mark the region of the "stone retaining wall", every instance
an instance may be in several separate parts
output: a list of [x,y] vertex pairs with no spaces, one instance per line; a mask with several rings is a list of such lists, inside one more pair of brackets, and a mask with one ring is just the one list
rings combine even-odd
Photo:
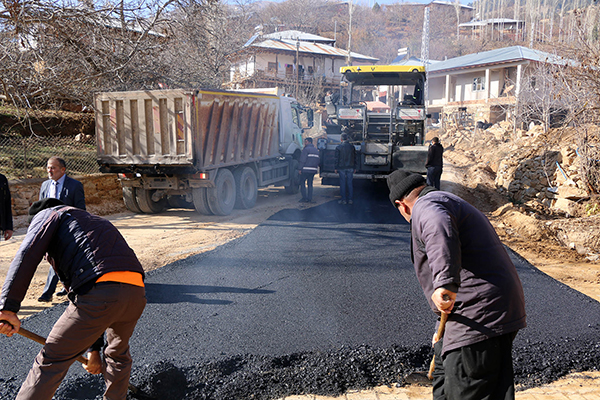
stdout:
[[[83,183],[86,203],[86,207],[92,212],[99,215],[104,215],[101,211],[106,204],[123,203],[122,198],[122,190],[116,174],[97,174],[88,176],[73,176],[71,177]],[[46,179],[29,179],[27,180],[13,180],[9,181],[9,186],[11,194],[13,214],[14,216],[27,215],[30,205],[39,199],[39,193],[42,182]],[[114,212],[114,205],[110,210]]]

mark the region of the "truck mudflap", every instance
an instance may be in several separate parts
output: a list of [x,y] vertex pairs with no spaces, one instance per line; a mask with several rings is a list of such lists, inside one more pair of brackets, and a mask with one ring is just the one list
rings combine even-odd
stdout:
[[428,147],[423,145],[416,146],[406,146],[398,147],[393,151],[392,169],[394,170],[401,169],[416,173],[425,174],[427,171],[425,165],[427,161]]

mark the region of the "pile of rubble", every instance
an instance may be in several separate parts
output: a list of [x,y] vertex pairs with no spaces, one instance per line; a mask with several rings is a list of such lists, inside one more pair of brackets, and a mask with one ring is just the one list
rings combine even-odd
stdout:
[[581,216],[586,215],[585,202],[590,200],[587,185],[582,175],[581,157],[577,155],[577,146],[573,132],[553,130],[545,134],[540,126],[535,126],[527,131],[513,129],[509,122],[504,121],[484,130],[479,129],[469,130],[451,127],[441,134],[442,141],[447,148],[461,151],[468,154],[481,166],[486,166],[494,172],[496,188],[513,203],[521,204],[536,200],[551,210],[573,216]]
[[[564,245],[575,250],[592,261],[598,261],[600,257],[600,214],[600,200],[597,195],[592,194],[584,177],[584,159],[578,151],[578,131],[572,128],[554,129],[545,133],[540,126],[533,126],[528,131],[514,129],[509,122],[504,121],[485,129],[466,129],[456,126],[447,126],[445,131],[436,133],[447,150],[444,154],[453,162],[459,159],[462,164],[489,171],[495,190],[501,194],[508,204],[497,204],[503,208],[496,215],[505,214],[508,209],[515,209],[530,218],[517,217],[522,221],[529,218],[529,231],[537,233],[530,238],[535,241],[541,235],[548,235],[557,239]],[[599,138],[598,127],[587,127],[588,137]]]

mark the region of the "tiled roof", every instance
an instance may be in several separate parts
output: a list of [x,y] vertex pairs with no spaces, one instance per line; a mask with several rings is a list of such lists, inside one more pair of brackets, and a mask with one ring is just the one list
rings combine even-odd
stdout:
[[[348,57],[348,51],[346,50],[323,44],[306,42],[293,40],[280,40],[268,39],[259,43],[255,43],[250,46],[251,47],[262,49],[296,52],[296,46],[299,42],[299,53],[324,55],[338,57]],[[373,63],[379,61],[379,59],[353,52],[349,53],[353,59],[368,61]]]

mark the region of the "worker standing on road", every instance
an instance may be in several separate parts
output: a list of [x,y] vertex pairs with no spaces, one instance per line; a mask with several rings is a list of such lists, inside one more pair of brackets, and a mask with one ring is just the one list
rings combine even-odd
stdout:
[[298,167],[301,178],[300,181],[300,188],[302,197],[298,202],[303,202],[312,203],[313,189],[313,182],[314,176],[318,171],[319,162],[320,158],[318,149],[314,147],[312,138],[309,137],[304,139],[304,147],[301,153]]
[[126,399],[132,362],[129,350],[129,340],[146,304],[143,269],[135,254],[118,231],[109,221],[78,208],[66,206],[58,199],[48,198],[34,203],[29,210],[32,219],[26,236],[10,267],[0,295],[0,322],[0,333],[11,336],[19,331],[21,323],[16,315],[38,266],[45,255],[69,291],[70,304],[52,328],[44,346],[37,356],[31,369],[17,396],[17,400],[50,400],[73,362],[93,344],[105,332],[107,345],[104,351],[104,363],[102,370],[106,384],[105,399]]
[[438,136],[431,139],[431,143],[428,149],[427,162],[426,160],[427,178],[427,185],[434,187],[439,190],[440,188],[440,184],[441,176],[443,168],[443,146],[440,144]]
[[453,194],[441,191],[426,185],[425,179],[420,175],[397,170],[387,178],[391,202],[411,225],[411,253],[417,277],[433,312],[449,314],[444,336],[434,344],[435,367],[433,386],[433,399],[438,400],[505,400],[514,399],[514,379],[512,361],[512,342],[518,330],[526,326],[526,319],[523,289],[515,267],[493,228],[485,216],[473,206]]
[[4,175],[0,174],[0,232],[4,240],[8,240],[12,237],[13,233],[13,224],[11,202],[11,197],[9,188],[8,181]]
[[347,133],[343,133],[341,136],[342,143],[335,148],[335,172],[339,174],[341,200],[338,201],[339,204],[353,204],[353,175],[356,169],[356,151],[353,145],[349,142]]
[[[39,200],[47,198],[55,198],[61,200],[64,204],[86,210],[84,191],[83,185],[78,181],[66,175],[66,163],[62,158],[56,157],[50,157],[47,162],[47,167],[48,179],[42,183],[39,196]],[[47,281],[42,294],[38,299],[39,302],[51,302],[59,279],[54,271],[51,267],[47,277]],[[59,296],[65,296],[68,292],[64,288],[56,294]]]

